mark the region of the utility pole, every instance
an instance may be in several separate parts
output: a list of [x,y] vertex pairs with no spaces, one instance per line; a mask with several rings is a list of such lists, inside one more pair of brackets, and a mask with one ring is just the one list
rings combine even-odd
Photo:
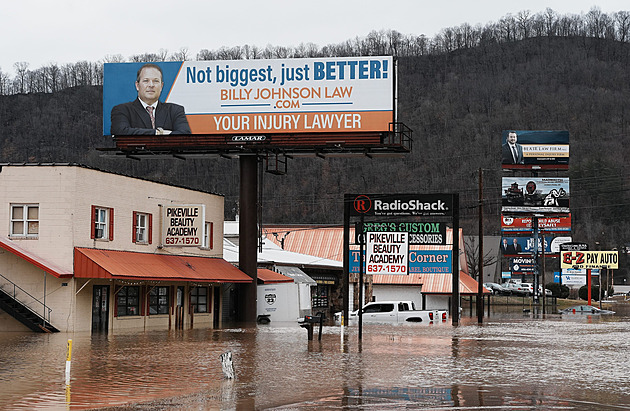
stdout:
[[483,183],[483,175],[482,168],[479,168],[479,202],[478,206],[479,220],[479,244],[478,267],[478,288],[476,306],[478,321],[479,324],[483,323],[483,252]]

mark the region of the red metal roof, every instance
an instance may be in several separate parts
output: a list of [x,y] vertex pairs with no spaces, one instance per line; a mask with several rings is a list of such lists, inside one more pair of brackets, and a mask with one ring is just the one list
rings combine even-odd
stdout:
[[191,281],[221,283],[247,283],[253,281],[250,277],[228,262],[219,258],[142,253],[125,251],[107,250],[83,248],[75,248],[74,259],[74,276],[80,278],[107,278],[160,281]]
[[257,275],[259,280],[263,281],[264,284],[279,283],[292,283],[295,281],[291,278],[283,275],[283,274],[272,271],[273,270],[259,268],[257,271]]
[[72,277],[72,271],[60,267],[22,248],[13,241],[8,238],[0,236],[0,246],[19,257],[27,261],[46,272],[58,278],[63,278]]
[[[444,273],[434,274],[429,274],[389,275],[373,274],[373,284],[392,285],[422,285],[422,294],[452,294],[452,278],[450,273]],[[467,274],[460,270],[460,285],[459,290],[461,295],[477,294],[477,282]],[[490,293],[484,287],[483,293]]]
[[[264,235],[278,245],[281,245],[280,240],[284,239],[284,249],[288,251],[295,252],[339,261],[343,261],[343,226],[290,225],[263,225],[263,231]],[[460,228],[460,247],[460,268],[467,273],[468,269],[465,256],[462,230]],[[412,245],[409,249],[430,250],[451,250],[451,245],[424,245],[420,246]],[[446,244],[452,243],[452,229],[447,228],[446,233]],[[354,227],[350,227],[350,240],[354,243]],[[351,245],[352,249],[358,248]]]

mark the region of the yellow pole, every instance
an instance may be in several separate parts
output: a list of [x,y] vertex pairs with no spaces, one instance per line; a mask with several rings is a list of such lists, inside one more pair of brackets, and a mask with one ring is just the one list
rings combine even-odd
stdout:
[[65,373],[66,381],[66,385],[69,385],[70,381],[71,358],[72,352],[72,339],[68,339],[67,344],[67,351],[66,366]]

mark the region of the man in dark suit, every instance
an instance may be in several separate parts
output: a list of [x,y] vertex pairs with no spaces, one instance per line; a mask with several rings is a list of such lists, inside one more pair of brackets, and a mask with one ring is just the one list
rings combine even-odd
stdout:
[[512,243],[513,244],[508,245],[507,250],[507,254],[517,254],[521,252],[522,252],[522,248],[520,244],[518,244],[518,242],[517,238],[513,238]]
[[508,243],[507,238],[503,238],[502,241],[501,247],[501,252],[504,254],[508,254],[508,250],[510,249],[510,245]]
[[522,146],[517,143],[517,133],[511,130],[508,134],[506,143],[502,147],[502,164],[524,164],[523,151]]
[[163,87],[162,69],[156,64],[149,63],[142,66],[138,72],[135,84],[139,97],[134,101],[117,105],[111,111],[111,135],[147,135],[192,134],[182,106],[176,104],[159,102],[159,98]]

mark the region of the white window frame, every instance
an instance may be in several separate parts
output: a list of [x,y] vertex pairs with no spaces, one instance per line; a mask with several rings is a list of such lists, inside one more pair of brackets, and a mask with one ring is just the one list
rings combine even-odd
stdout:
[[210,236],[214,233],[210,232],[212,231],[212,223],[210,222],[205,222],[204,228],[204,232],[202,248],[209,249],[210,249]]
[[[109,217],[110,209],[102,207],[94,207],[95,216],[94,221],[95,226],[94,229],[94,239],[101,240],[109,240],[109,231],[108,233],[109,225]],[[102,231],[99,237],[99,229],[103,230]]]
[[[10,211],[10,237],[33,238],[38,238],[39,234],[39,204],[11,204]],[[21,208],[22,210],[22,218],[14,218],[14,211]],[[37,210],[37,218],[29,218],[29,210]],[[22,223],[22,231],[18,232],[14,231],[15,223]],[[31,227],[36,227],[36,233],[31,233]]]
[[135,227],[135,242],[141,244],[147,244],[149,241],[148,237],[149,229],[149,214],[145,213],[136,212],[136,220],[134,225]]

